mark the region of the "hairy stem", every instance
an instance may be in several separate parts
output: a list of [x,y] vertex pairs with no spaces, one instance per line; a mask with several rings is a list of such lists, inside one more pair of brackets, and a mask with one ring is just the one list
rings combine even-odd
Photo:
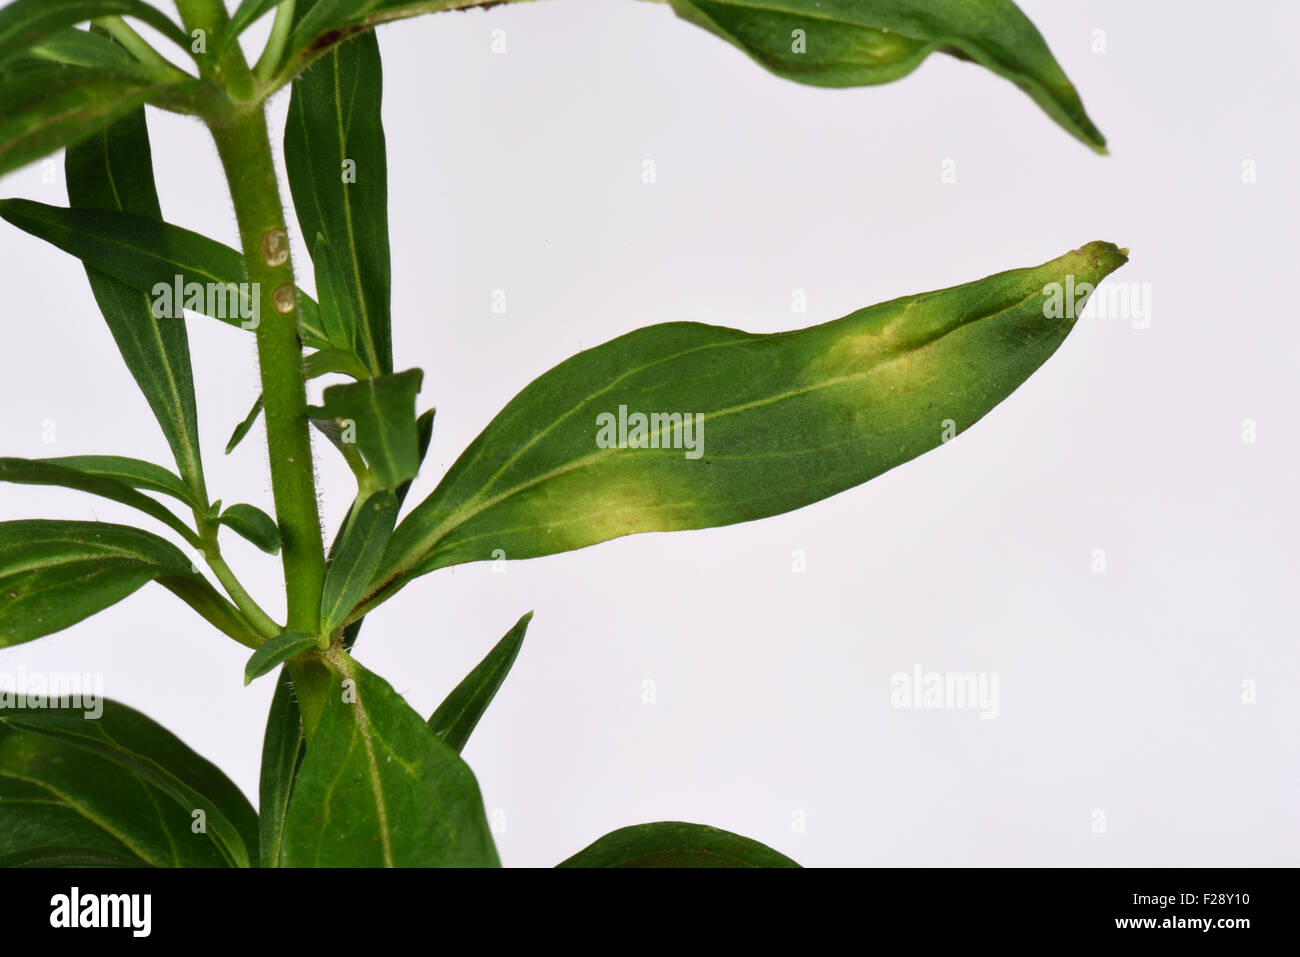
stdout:
[[[218,83],[227,97],[223,106],[205,117],[217,147],[235,209],[249,282],[256,285],[257,316],[256,339],[276,514],[280,532],[287,603],[287,629],[317,635],[324,570],[324,550],[316,493],[296,295],[283,206],[273,163],[264,109],[257,95],[257,83],[237,43],[229,43],[220,55],[198,58],[201,75]],[[289,667],[309,740],[324,709],[330,683],[329,673],[318,661],[290,662]],[[176,0],[187,31],[203,30],[215,36],[228,26],[228,15],[221,0]]]
[[295,291],[286,231],[263,110],[259,107],[211,128],[233,197],[250,284],[256,284],[260,310],[256,333],[275,505],[283,543],[282,554],[288,605],[288,629],[315,635],[319,629],[319,608],[324,572],[324,556],[311,450]]

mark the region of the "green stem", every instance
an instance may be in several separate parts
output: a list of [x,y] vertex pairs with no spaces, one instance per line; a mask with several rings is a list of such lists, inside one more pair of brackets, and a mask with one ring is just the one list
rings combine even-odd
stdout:
[[277,9],[269,39],[254,69],[254,74],[260,82],[265,83],[270,77],[280,62],[292,25],[295,6],[295,0],[282,0]]
[[282,540],[282,555],[288,603],[288,629],[315,635],[319,629],[319,610],[324,573],[324,553],[316,495],[294,282],[283,211],[271,155],[264,112],[261,107],[233,115],[227,122],[210,124],[233,199],[250,283],[257,284],[260,308],[256,333],[272,478],[272,489]]
[[[237,43],[229,43],[218,59],[210,56],[198,59],[202,75],[219,83],[228,100],[206,117],[225,173],[236,214],[249,282],[257,285],[258,320],[256,336],[276,515],[280,531],[288,610],[287,629],[317,635],[324,570],[324,549],[317,505],[295,288],[284,217],[261,98],[255,98],[258,87]],[[322,664],[290,664],[306,732],[310,738],[324,707],[331,679]],[[223,0],[176,0],[186,30],[203,29],[215,38],[229,23]]]
[[234,603],[253,627],[265,638],[271,638],[286,630],[274,622],[247,592],[219,553],[212,551],[205,553],[207,563]]
[[161,55],[120,16],[108,16],[94,19],[93,23],[107,32],[123,47],[142,64],[151,67],[154,72],[169,80],[188,80],[193,78]]

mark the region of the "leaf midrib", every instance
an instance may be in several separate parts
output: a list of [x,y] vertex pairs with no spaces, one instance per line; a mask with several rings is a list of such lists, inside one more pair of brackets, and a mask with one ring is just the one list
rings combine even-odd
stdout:
[[[560,466],[489,499],[474,507],[470,504],[481,499],[483,493],[453,511],[409,552],[412,558],[405,559],[386,575],[387,582],[398,578],[432,556],[438,544],[448,533],[494,505],[549,480],[623,450],[615,448],[601,449]],[[1017,309],[1036,297],[1037,293],[1030,293],[1002,308],[942,330],[932,337],[878,361],[862,370],[705,414],[707,421],[867,378],[886,366],[930,348],[950,335]],[[680,356],[735,344],[737,340],[730,339],[692,348],[633,369],[616,379],[614,383],[575,402],[565,417],[588,405],[595,398],[629,375],[638,374],[663,361],[670,361]],[[661,430],[646,438],[657,437]]]

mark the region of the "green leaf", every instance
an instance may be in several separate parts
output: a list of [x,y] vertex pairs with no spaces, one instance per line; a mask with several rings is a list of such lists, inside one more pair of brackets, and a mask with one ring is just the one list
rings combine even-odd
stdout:
[[285,866],[366,867],[499,866],[477,782],[468,766],[428,726],[385,681],[351,660],[340,656],[338,667],[343,671],[329,692],[325,708],[307,751],[292,795],[283,840],[282,861]]
[[146,782],[113,763],[44,736],[22,733],[0,721],[0,866],[165,866],[218,867],[227,864],[217,845],[191,832],[192,817]]
[[354,441],[381,488],[393,488],[412,478],[419,471],[419,436],[414,409],[415,399],[422,383],[422,371],[414,370],[328,387],[323,391],[323,407],[308,408],[311,417],[333,424],[342,430],[342,442]]
[[765,845],[733,833],[702,825],[677,822],[659,822],[627,827],[611,832],[556,866],[591,868],[799,868],[796,862]]
[[293,54],[291,61],[299,66],[377,24],[424,14],[494,5],[522,0],[314,0],[310,3],[299,3],[287,47]]
[[36,63],[0,74],[0,101],[6,105],[0,116],[0,176],[87,137],[140,106],[167,85],[137,74],[70,66],[59,63]]
[[150,76],[148,69],[130,56],[125,49],[109,37],[99,33],[70,27],[53,32],[34,45],[23,51],[22,57],[87,67],[108,69],[114,72],[136,72],[143,76]]
[[73,469],[89,474],[117,480],[134,488],[168,495],[195,509],[201,509],[206,506],[197,500],[179,477],[167,469],[155,464],[128,457],[105,455],[80,455],[40,459],[35,461],[50,465]]
[[235,12],[231,16],[229,22],[223,31],[219,49],[224,49],[248,27],[262,16],[279,5],[282,0],[242,0]]
[[349,612],[362,595],[380,561],[397,517],[398,503],[393,491],[383,490],[370,495],[359,507],[351,509],[329,558],[323,587],[321,609],[321,632],[329,636],[343,624]]
[[774,74],[805,84],[829,87],[859,86],[890,82],[908,74],[936,50],[976,62],[1019,86],[1060,126],[1098,152],[1105,153],[1105,139],[1089,119],[1077,93],[1036,28],[1011,0],[668,0],[679,16],[727,40]]
[[[336,373],[346,374],[358,379],[368,377],[369,373],[354,354],[336,349],[325,349],[308,355],[304,361],[306,379],[314,379],[327,374]],[[256,422],[263,409],[263,396],[259,393],[248,415],[238,424],[226,446],[225,453],[230,454],[237,445],[243,440]]]
[[[123,358],[154,413],[173,452],[179,471],[196,498],[205,497],[193,384],[186,327],[181,317],[157,318],[147,294],[87,264],[86,273],[97,302]],[[144,111],[141,107],[67,152],[65,164],[70,202],[75,206],[129,213],[161,222],[161,213],[153,175],[150,144]]]
[[[121,787],[121,774],[105,773],[105,763],[128,772],[131,779],[159,792],[143,796],[138,786],[130,788],[137,820],[151,822],[171,840],[173,857],[194,855],[203,844],[215,843],[226,862],[235,866],[250,866],[249,853],[257,855],[257,816],[239,789],[220,771],[160,725],[135,710],[112,700],[102,699],[103,713],[99,718],[87,718],[85,707],[57,707],[0,712],[4,738],[10,730],[21,733],[0,747],[0,781],[12,773],[33,787],[32,799],[42,791],[59,803],[65,800],[56,784],[66,781],[92,793],[116,780]],[[52,843],[106,847],[101,841],[85,842],[80,834],[70,833],[56,841],[22,840],[23,848]],[[22,769],[24,756],[40,756],[54,783]],[[183,836],[168,825],[178,820],[177,815],[164,813],[167,797],[177,804],[186,828]],[[150,863],[167,863],[145,845],[127,846],[127,850]],[[73,769],[56,774],[47,766],[60,755]],[[204,832],[194,832],[195,811],[203,811]],[[31,735],[45,736],[57,743],[53,746],[32,740]],[[58,745],[77,749],[72,754]],[[0,800],[0,814],[8,802]]]
[[[417,432],[418,474],[418,466],[422,466],[424,460],[430,447],[436,410],[430,409],[420,415],[416,422]],[[396,497],[399,508],[404,501],[414,479],[409,479],[396,487]]]
[[245,667],[244,678],[245,685],[277,668],[289,659],[302,652],[319,647],[317,641],[312,635],[302,632],[286,632],[268,640],[260,646],[248,660]]
[[[355,351],[358,307],[351,297],[346,278],[335,254],[327,239],[322,235],[318,235],[312,254],[315,268],[315,275],[322,324],[329,339],[339,348],[351,352]],[[363,378],[371,374],[369,369]]]
[[167,541],[142,530],[108,523],[41,520],[0,522],[0,647],[9,647],[66,628],[130,595],[150,580],[171,576],[198,578],[185,555]]
[[[120,867],[142,867],[147,865],[136,856],[93,848],[53,845],[45,845],[40,847],[31,848],[0,856],[0,868],[13,868],[92,867],[97,868]],[[0,781],[0,794],[3,794],[3,783]],[[4,772],[0,771],[0,780]]]
[[[203,287],[202,309],[196,310],[234,326],[251,328],[251,319],[243,318],[252,308],[241,308],[244,301],[239,291],[246,278],[244,260],[237,250],[189,230],[148,217],[97,209],[62,208],[21,199],[0,200],[0,218],[58,247],[137,290],[161,296],[163,286],[172,290],[167,297],[172,301],[178,276],[182,285],[182,299],[186,299],[192,283]],[[315,301],[298,291],[299,327],[305,347],[328,348]]]
[[[377,38],[370,32],[329,52],[293,83],[283,147],[289,183],[303,236],[326,238],[327,247],[336,259],[337,276],[317,262],[317,277],[324,276],[330,288],[337,279],[342,281],[347,294],[336,299],[336,312],[341,314],[346,304],[356,308],[355,333],[358,355],[374,376],[392,373],[390,295],[391,275],[387,215],[388,207],[385,140],[381,119],[382,72]],[[312,247],[313,258],[323,249],[318,240]],[[335,338],[334,345],[348,348],[351,343]]]
[[525,634],[533,612],[524,615],[443,702],[429,719],[429,725],[439,736],[458,752],[462,751],[470,736],[509,672],[522,645]]
[[276,867],[280,865],[281,844],[292,791],[305,750],[305,740],[294,688],[287,669],[282,667],[268,716],[263,744],[259,792],[259,814],[261,867]]
[[225,448],[225,454],[229,455],[249,433],[260,416],[264,406],[263,395],[259,392],[252,407],[247,415],[235,428]]
[[63,28],[103,16],[126,16],[138,19],[156,29],[185,48],[189,49],[189,38],[170,18],[141,0],[16,0],[0,10],[0,64],[4,63]]
[[694,323],[673,323],[641,329],[573,357],[541,376],[516,396],[465,451],[431,495],[398,524],[364,610],[418,574],[457,563],[490,559],[498,549],[511,559],[548,555],[637,532],[681,530],[725,525],[787,512],[858,485],[943,443],[953,427],[964,431],[1018,387],[1059,346],[1074,324],[1073,318],[1049,318],[1044,287],[1055,282],[1096,283],[1126,260],[1126,253],[1107,243],[1093,243],[1039,267],[1009,271],[970,284],[887,302],[805,330],[764,336]]
[[278,554],[281,544],[279,530],[275,520],[262,510],[250,504],[237,504],[229,507],[221,515],[219,521],[268,554]]
[[199,547],[199,537],[181,520],[161,504],[118,479],[81,471],[77,469],[42,461],[13,458],[0,458],[0,481],[33,485],[60,486],[90,493],[134,507],[156,519],[174,530],[192,546]]

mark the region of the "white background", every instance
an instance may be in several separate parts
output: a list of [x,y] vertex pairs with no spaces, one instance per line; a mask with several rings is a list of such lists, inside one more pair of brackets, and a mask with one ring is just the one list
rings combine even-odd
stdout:
[[[1086,319],[1038,373],[967,435],[866,485],[780,518],[717,530],[637,536],[492,572],[488,563],[440,571],[407,588],[368,620],[356,654],[427,714],[526,609],[537,611],[517,665],[466,750],[491,811],[505,811],[499,846],[506,865],[550,865],[618,826],[665,818],[710,823],[765,841],[808,865],[1271,865],[1298,864],[1296,559],[1297,149],[1294,102],[1300,9],[1288,2],[1023,2],[1109,139],[1113,155],[1099,158],[1054,125],[1017,88],[978,67],[937,55],[901,83],[836,92],[783,82],[655,3],[566,0],[421,18],[383,28],[397,367],[426,370],[422,405],[439,407],[432,451],[410,501],[417,501],[515,391],[564,357],[639,326],[683,318],[769,332],[822,322],[868,304],[1044,261],[1096,238],[1131,247],[1133,259],[1114,279],[1151,284],[1151,324]],[[24,457],[112,452],[168,463],[167,447],[117,355],[77,261],[5,225],[0,232],[5,327],[0,452]],[[245,652],[154,585],[57,636],[0,652],[0,671],[100,672],[107,692],[162,721],[256,796],[260,741],[273,679],[240,687]],[[251,337],[209,319],[189,321],[209,489],[227,502],[271,503],[261,427],[228,459],[221,448],[258,389]],[[149,113],[165,216],[236,245],[235,224],[210,140],[192,120]],[[891,708],[890,676],[922,669],[999,674],[1000,716]],[[4,487],[0,516],[149,520],[70,491]],[[231,537],[230,558],[260,600],[279,610],[278,562]],[[50,184],[38,164],[5,178],[0,193],[64,204],[61,159]],[[330,533],[347,505],[351,479],[326,445],[317,442]],[[807,315],[791,314],[794,289],[807,291]],[[506,290],[508,313],[491,313],[493,290]],[[277,143],[288,96],[271,108]],[[641,182],[643,159],[656,162],[657,183]],[[1242,183],[1243,160],[1254,160],[1258,182]],[[806,553],[806,574],[791,572],[795,549]],[[945,160],[956,163],[957,182],[940,182]],[[1106,573],[1093,573],[1094,549],[1105,549]]]

